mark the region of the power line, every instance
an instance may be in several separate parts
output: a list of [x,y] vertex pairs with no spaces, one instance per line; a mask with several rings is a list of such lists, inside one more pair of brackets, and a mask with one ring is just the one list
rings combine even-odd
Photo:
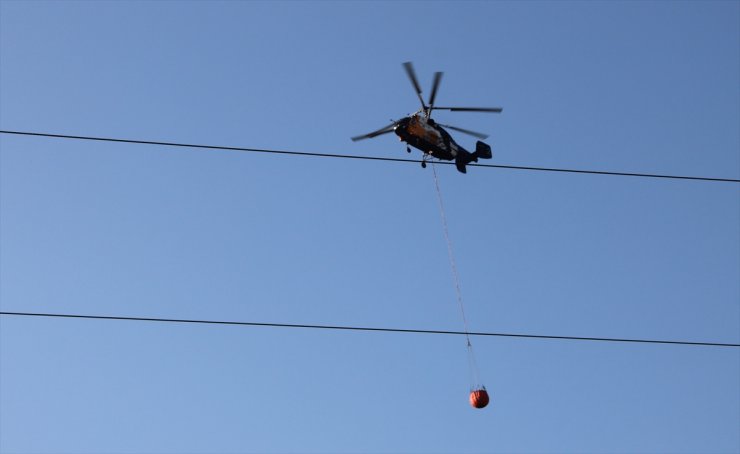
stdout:
[[34,317],[70,318],[77,319],[108,320],[158,322],[222,325],[251,326],[281,328],[296,328],[330,330],[361,331],[397,333],[431,334],[440,335],[459,335],[505,337],[539,339],[585,341],[637,343],[719,347],[730,347],[739,348],[740,344],[728,343],[679,341],[623,338],[584,337],[522,334],[483,332],[470,332],[437,330],[366,327],[350,326],[318,325],[274,323],[185,319],[155,318],[72,314],[50,313],[9,312],[1,311],[0,315]]
[[[420,160],[369,156],[308,152],[268,149],[181,143],[101,137],[67,135],[46,133],[0,130],[0,133],[27,136],[81,140],[136,144],[216,150],[267,153],[300,156],[351,159],[411,163],[420,163]],[[502,169],[586,174],[656,178],[719,182],[740,183],[740,179],[687,176],[620,172],[539,167],[486,164],[469,164],[470,166]],[[440,164],[451,165],[451,162],[440,162]]]

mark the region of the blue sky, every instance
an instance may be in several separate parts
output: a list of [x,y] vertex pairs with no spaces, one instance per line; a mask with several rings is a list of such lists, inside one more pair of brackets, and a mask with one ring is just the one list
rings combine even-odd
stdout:
[[[0,2],[0,125],[1,129],[405,158],[404,147],[391,135],[353,144],[349,139],[416,111],[418,102],[400,64],[412,60],[426,92],[434,71],[446,71],[436,102],[441,105],[501,105],[502,115],[440,112],[438,121],[489,133],[496,164],[740,178],[740,4],[736,2],[25,2]],[[739,452],[740,444],[740,356],[737,349],[488,338],[473,338],[483,379],[493,400],[482,412],[469,408],[465,341],[458,337],[8,317],[0,317],[0,453],[460,452]],[[0,301],[2,311],[40,312],[461,330],[431,172],[413,164],[311,158],[20,137],[2,134],[0,138]],[[471,330],[539,334],[740,342],[740,192],[737,184],[471,168],[467,176],[443,165],[437,168]],[[460,144],[472,149],[475,139],[455,134]]]

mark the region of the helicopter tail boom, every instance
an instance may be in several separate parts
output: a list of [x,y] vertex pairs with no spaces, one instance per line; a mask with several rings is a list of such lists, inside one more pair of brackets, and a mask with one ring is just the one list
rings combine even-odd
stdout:
[[455,164],[458,171],[462,173],[466,173],[466,165],[472,162],[477,162],[479,158],[482,159],[491,159],[492,155],[491,146],[481,141],[478,141],[476,145],[476,151],[472,153],[463,150],[463,152],[458,154],[455,159]]

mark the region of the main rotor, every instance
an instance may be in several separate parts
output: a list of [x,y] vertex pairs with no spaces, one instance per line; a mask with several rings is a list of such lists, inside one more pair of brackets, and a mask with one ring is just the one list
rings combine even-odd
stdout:
[[[403,66],[415,90],[421,104],[421,109],[416,113],[423,115],[426,120],[430,119],[433,110],[447,110],[455,112],[478,112],[501,113],[502,107],[441,107],[435,106],[435,101],[437,93],[443,74],[442,72],[435,72],[428,104],[424,100],[422,96],[422,91],[413,66],[412,62],[404,62]],[[375,137],[393,132],[399,123],[395,121],[384,127],[367,134],[353,137],[350,140],[357,141]],[[488,135],[453,126],[438,124],[440,126],[464,133],[484,140]]]
[[501,113],[503,108],[497,107],[436,107],[434,104],[439,85],[443,76],[443,72],[435,72],[429,99],[427,106],[422,96],[422,90],[419,83],[412,62],[404,62],[403,66],[415,90],[423,109],[419,112],[423,112],[426,118],[429,119],[433,110],[467,111],[476,112],[484,112]]

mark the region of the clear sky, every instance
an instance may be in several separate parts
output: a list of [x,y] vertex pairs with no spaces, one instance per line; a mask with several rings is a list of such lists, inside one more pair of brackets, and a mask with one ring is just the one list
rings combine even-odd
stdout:
[[[445,71],[437,104],[503,106],[502,115],[439,112],[436,120],[489,133],[496,164],[740,178],[740,2],[74,2],[0,2],[0,128],[11,130],[407,158],[403,145],[392,135],[353,144],[349,138],[375,129],[418,109],[418,101],[400,64],[411,59],[427,94],[433,71]],[[0,453],[472,452],[611,452],[736,453],[740,451],[740,354],[739,349],[502,338],[474,338],[481,374],[493,400],[486,410],[470,409],[464,338],[444,336],[32,318],[0,316]],[[430,169],[414,164],[314,158],[23,137],[1,134],[0,139],[0,309],[10,311],[462,330]],[[451,166],[437,166],[470,327],[475,331],[740,343],[740,189],[738,184],[472,168],[463,176]],[[471,149],[476,139],[454,134],[460,144]]]

